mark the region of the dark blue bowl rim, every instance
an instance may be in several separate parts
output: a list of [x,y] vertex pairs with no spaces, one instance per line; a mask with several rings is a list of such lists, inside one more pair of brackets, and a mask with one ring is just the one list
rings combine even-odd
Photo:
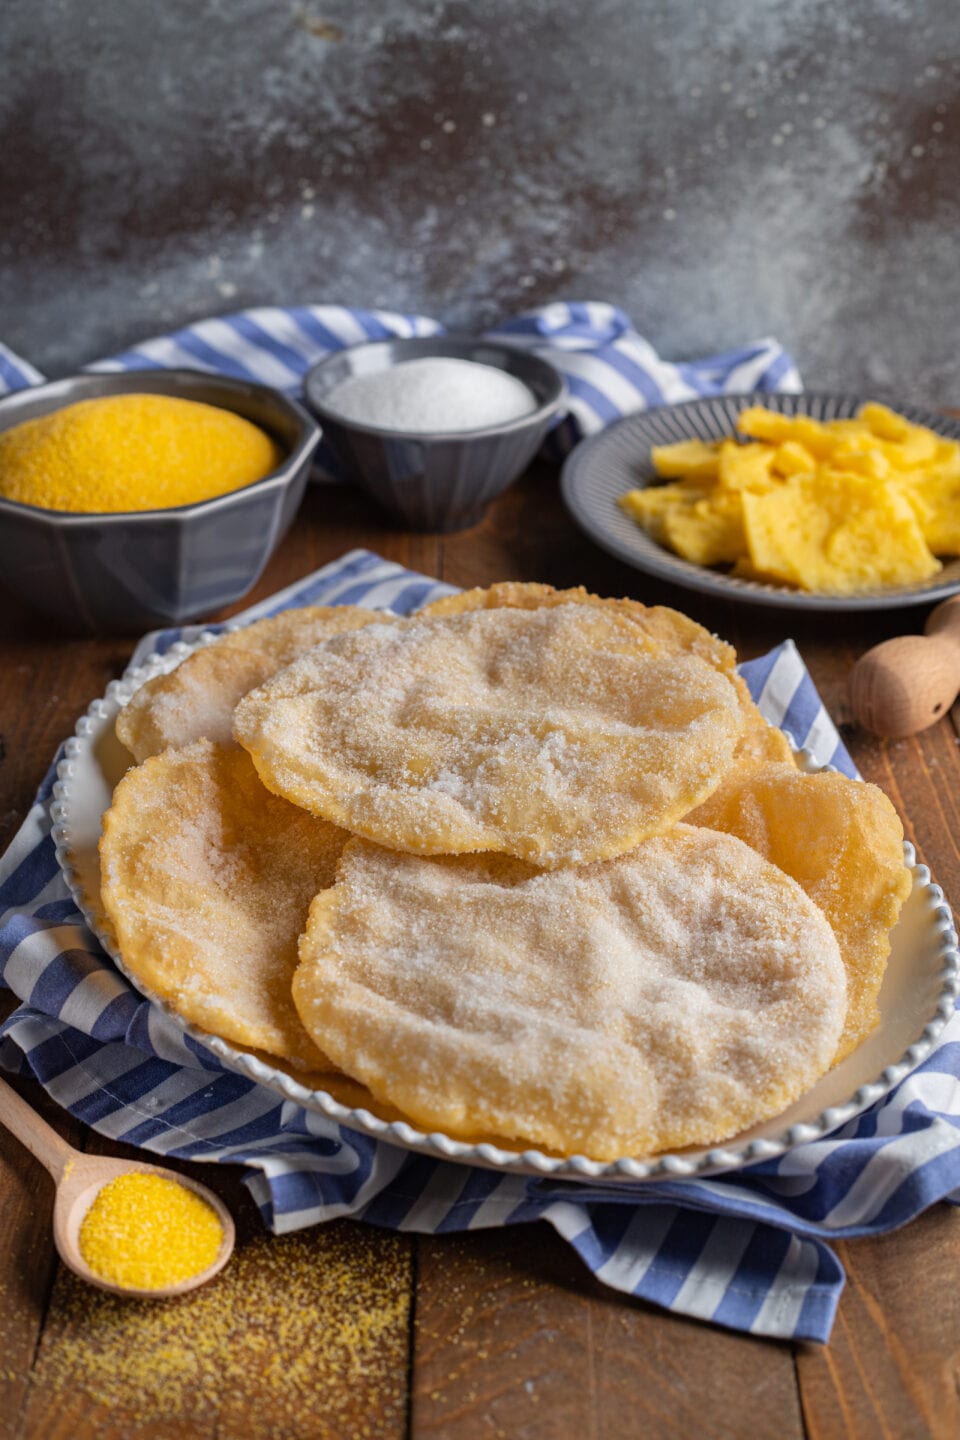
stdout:
[[[30,397],[63,391],[64,406],[51,408],[50,413],[73,402],[71,396],[77,386],[94,388],[93,382],[122,382],[136,376],[148,376],[153,381],[172,380],[169,392],[156,383],[151,386],[151,393],[168,393],[179,398],[191,398],[176,388],[178,383],[187,387],[199,380],[235,394],[255,392],[281,404],[297,424],[301,435],[279,466],[257,480],[220,495],[186,505],[131,511],[63,511],[29,504],[0,495],[0,514],[18,515],[68,528],[107,523],[142,524],[162,517],[186,521],[199,514],[209,514],[233,504],[256,491],[286,487],[311,457],[321,438],[321,431],[315,419],[304,406],[281,391],[263,383],[185,367],[166,369],[129,369],[121,371],[85,371],[9,392],[0,397],[0,419],[6,408],[15,408],[14,402]],[[137,393],[117,384],[117,393]]]
[[[563,404],[568,396],[566,382],[560,371],[548,361],[526,348],[499,337],[489,338],[443,332],[434,336],[396,337],[368,341],[333,352],[312,366],[305,375],[303,386],[307,407],[321,422],[375,437],[415,442],[448,443],[509,435],[545,423]],[[481,348],[499,350],[541,372],[541,376],[554,390],[553,395],[528,413],[505,423],[466,430],[430,431],[398,430],[361,422],[343,415],[312,394],[314,378],[322,370],[358,352],[408,350],[410,359],[440,357],[469,359],[469,355],[462,352]]]

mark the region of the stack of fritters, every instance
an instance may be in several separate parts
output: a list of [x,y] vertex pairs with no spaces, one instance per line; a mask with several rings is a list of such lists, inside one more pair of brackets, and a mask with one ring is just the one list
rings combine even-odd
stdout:
[[184,1017],[238,1045],[264,1052],[340,1098],[458,1137],[609,1159],[719,1141],[784,1109],[873,1029],[891,929],[910,886],[898,817],[879,789],[834,775],[799,774],[784,736],[764,721],[734,669],[734,650],[676,611],[534,585],[505,584],[444,599],[408,619],[346,607],[290,612],[231,634],[140,689],[118,719],[118,735],[142,763],[118,785],[101,842],[103,901],[128,970]]

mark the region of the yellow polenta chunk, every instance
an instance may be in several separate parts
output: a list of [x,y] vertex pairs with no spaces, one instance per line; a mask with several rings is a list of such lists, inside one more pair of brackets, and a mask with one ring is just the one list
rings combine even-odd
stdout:
[[690,504],[673,506],[665,514],[663,520],[663,538],[673,551],[691,562],[705,566],[735,562],[746,549],[741,495],[737,492],[720,492],[706,497],[694,496]]
[[245,752],[200,741],[179,750],[167,750],[125,774],[104,817],[100,853],[103,905],[115,933],[126,969],[185,1019],[236,1044],[275,1054],[308,1071],[332,1068],[304,1031],[289,995],[299,939],[313,895],[333,881],[346,834],[265,790]]
[[807,449],[797,441],[791,440],[785,442],[776,449],[770,461],[770,467],[779,477],[788,478],[792,475],[812,472],[816,467],[816,461]]
[[707,491],[680,482],[630,491],[618,500],[622,508],[642,525],[652,537],[692,563],[710,565],[733,562],[746,552],[740,493],[737,489],[726,490],[719,487]]
[[900,442],[880,440],[876,444],[894,470],[910,473],[937,461],[942,441],[933,432],[919,427],[911,427],[909,434]]
[[652,538],[660,543],[664,543],[666,519],[674,510],[682,510],[692,506],[698,498],[702,498],[704,492],[685,487],[678,483],[634,489],[619,497],[617,502],[623,510],[640,524]]
[[171,396],[148,394],[125,394],[78,402],[51,414],[24,422],[0,434],[0,495],[25,504],[66,512],[127,512],[167,508],[196,503],[246,486],[268,475],[280,462],[283,453],[268,435],[243,417],[221,408]]
[[878,997],[890,950],[890,934],[912,884],[903,858],[903,827],[890,801],[876,786],[835,774],[803,775],[792,766],[775,763],[753,768],[739,778],[728,776],[720,790],[687,819],[735,835],[798,882],[831,923],[848,974],[847,1016],[836,1059],[840,1060],[865,1039],[879,1021]]
[[886,454],[877,445],[876,441],[861,432],[858,436],[846,437],[836,448],[830,457],[829,468],[841,471],[851,471],[878,480],[884,480],[891,476],[892,468],[891,463]]
[[739,444],[735,440],[729,439],[724,441],[721,447],[718,469],[718,483],[721,488],[731,490],[770,488],[773,451],[770,447],[760,444]]
[[954,446],[954,454],[948,462],[925,470],[913,476],[903,486],[903,492],[914,510],[927,545],[937,555],[960,555],[960,449]]
[[703,480],[716,474],[718,446],[716,442],[709,443],[696,439],[651,448],[651,461],[658,475],[665,479],[681,478],[695,471]]
[[791,417],[759,406],[745,408],[739,415],[737,421],[737,428],[744,436],[778,445],[784,443],[791,438]]
[[741,433],[753,438],[771,442],[778,447],[792,441],[799,444],[818,459],[823,459],[830,455],[838,442],[838,437],[830,432],[825,425],[806,415],[788,416],[775,413],[760,407],[751,407],[740,413],[737,424]]
[[418,616],[389,625],[370,625],[322,643],[239,702],[233,735],[250,753],[267,788],[353,832],[400,850],[423,854],[501,851],[549,868],[620,854],[667,827],[713,790],[729,765],[743,722],[737,689],[729,678],[697,655],[669,652],[614,604],[560,603],[533,609],[507,607]]
[[911,429],[910,422],[885,405],[875,402],[868,402],[861,407],[858,419],[863,422],[873,435],[883,439],[899,442],[906,438]]
[[796,476],[780,489],[765,495],[743,495],[744,525],[752,567],[759,572],[802,589],[850,593],[879,586],[915,584],[928,578],[942,568],[927,548],[911,506],[894,486],[854,474],[824,472]]
[[242,697],[324,638],[374,622],[389,623],[391,614],[347,606],[293,608],[225,635],[207,647],[196,650],[171,671],[145,682],[116,717],[116,733],[139,762],[170,747],[182,747],[202,737],[219,745],[232,746],[232,712]]
[[495,1133],[513,1141],[603,1159],[718,1141],[783,1109],[825,1072],[836,1050],[846,1011],[845,975],[836,940],[823,916],[795,882],[734,837],[680,824],[613,861],[544,872],[500,855],[419,858],[354,840],[345,850],[335,885],[312,903],[293,986],[295,1004],[314,1041],[374,1093],[422,1125],[468,1141]]

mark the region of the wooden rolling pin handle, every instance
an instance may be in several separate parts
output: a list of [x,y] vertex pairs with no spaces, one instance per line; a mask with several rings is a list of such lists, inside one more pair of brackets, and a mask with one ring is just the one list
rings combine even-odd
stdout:
[[960,656],[960,595],[956,595],[943,602],[932,611],[927,620],[924,629],[924,634],[929,637],[938,636],[954,647]]
[[849,698],[857,723],[874,734],[887,738],[903,738],[927,728],[947,713],[960,691],[960,595],[941,603],[928,618],[923,635],[903,636],[886,641],[867,652],[855,665],[849,680]]

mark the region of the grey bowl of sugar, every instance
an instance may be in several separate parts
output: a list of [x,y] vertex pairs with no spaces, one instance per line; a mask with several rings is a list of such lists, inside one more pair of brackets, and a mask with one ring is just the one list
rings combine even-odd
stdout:
[[565,398],[565,383],[557,370],[538,356],[505,343],[483,339],[441,336],[371,342],[336,353],[312,368],[305,380],[306,401],[347,476],[356,481],[411,528],[436,531],[456,531],[478,522],[492,499],[506,489],[530,463]]

